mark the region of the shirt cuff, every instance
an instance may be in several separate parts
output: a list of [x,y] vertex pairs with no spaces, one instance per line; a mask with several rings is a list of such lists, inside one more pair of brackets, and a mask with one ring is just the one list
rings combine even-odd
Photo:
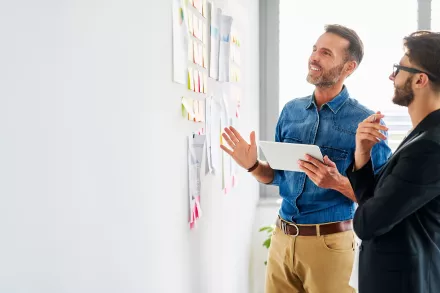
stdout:
[[279,170],[274,170],[274,178],[272,182],[268,183],[268,185],[274,185],[279,186],[280,183],[283,175],[284,174],[283,172],[285,171]]

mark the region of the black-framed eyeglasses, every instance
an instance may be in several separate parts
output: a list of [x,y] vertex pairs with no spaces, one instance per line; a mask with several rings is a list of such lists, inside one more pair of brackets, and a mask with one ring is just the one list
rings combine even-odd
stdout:
[[411,73],[421,73],[426,74],[431,81],[434,81],[438,79],[438,78],[428,73],[417,69],[404,66],[398,64],[394,64],[393,67],[393,77],[396,77],[400,70],[402,70]]

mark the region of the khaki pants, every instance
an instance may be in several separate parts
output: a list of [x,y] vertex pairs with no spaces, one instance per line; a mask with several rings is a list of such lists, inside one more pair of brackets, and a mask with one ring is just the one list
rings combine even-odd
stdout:
[[321,236],[298,236],[296,237],[284,234],[277,226],[273,233],[268,255],[266,281],[266,293],[297,293],[301,292],[314,293],[351,293],[356,291],[348,285],[353,265],[355,244],[353,231],[349,231]]

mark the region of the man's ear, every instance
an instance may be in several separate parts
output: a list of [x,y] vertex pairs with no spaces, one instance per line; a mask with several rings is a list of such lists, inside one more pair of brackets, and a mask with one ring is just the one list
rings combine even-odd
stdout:
[[428,85],[429,81],[429,79],[427,75],[425,74],[418,74],[417,79],[416,78],[415,83],[416,87],[421,88],[426,87]]
[[348,75],[350,75],[356,70],[357,66],[357,62],[355,61],[348,61],[345,66],[345,70]]

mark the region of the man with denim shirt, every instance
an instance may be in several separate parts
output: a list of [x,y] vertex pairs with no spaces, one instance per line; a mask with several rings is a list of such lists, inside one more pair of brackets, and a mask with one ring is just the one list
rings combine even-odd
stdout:
[[[280,194],[283,199],[269,251],[266,280],[266,293],[303,292],[317,293],[326,292],[333,293],[355,292],[348,284],[354,259],[354,238],[352,223],[356,201],[353,190],[345,174],[346,168],[352,163],[355,149],[355,137],[358,124],[369,116],[374,113],[351,98],[344,84],[345,79],[355,71],[363,57],[363,43],[353,30],[339,25],[330,25],[325,27],[325,32],[316,42],[309,60],[309,73],[306,80],[316,86],[313,95],[303,98],[295,99],[286,104],[279,118],[275,138],[276,142],[310,144],[318,145],[324,156],[324,164],[309,156],[297,163],[304,172],[273,170],[268,163],[257,160],[257,148],[254,131],[250,135],[249,145],[233,127],[226,128],[223,136],[230,148],[221,146],[238,164],[249,171],[260,183],[279,185]],[[392,154],[384,138],[372,149],[372,161],[376,173]]]

